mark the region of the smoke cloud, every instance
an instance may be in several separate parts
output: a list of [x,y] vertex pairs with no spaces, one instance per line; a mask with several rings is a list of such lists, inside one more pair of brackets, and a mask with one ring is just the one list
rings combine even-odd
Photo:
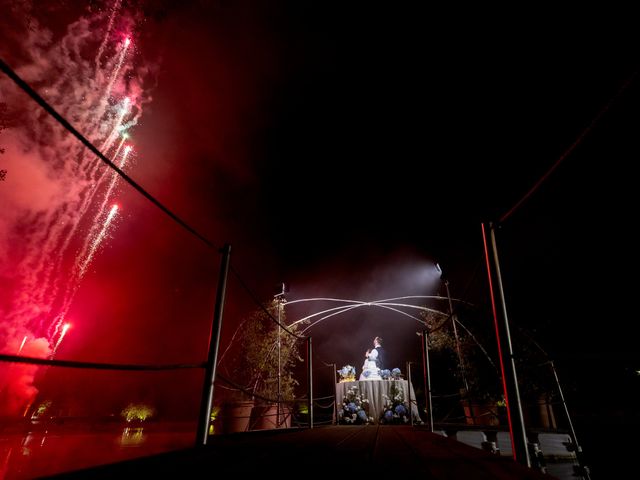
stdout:
[[[0,166],[6,173],[0,192],[2,211],[0,218],[0,255],[5,259],[0,266],[1,316],[0,351],[40,357],[53,356],[64,334],[63,323],[88,264],[107,236],[104,228],[112,228],[108,201],[118,178],[3,75],[0,84],[4,132],[0,137]],[[144,86],[149,69],[138,58],[132,41],[137,17],[117,0],[101,11],[88,11],[59,31],[42,27],[37,13],[44,15],[51,12],[37,12],[30,3],[4,5],[0,27],[7,39],[0,51],[2,59],[105,154],[124,167],[123,152],[124,134],[139,122],[143,108],[151,99]],[[33,382],[38,366],[0,365],[3,389],[1,411],[13,414],[28,405],[37,392]]]

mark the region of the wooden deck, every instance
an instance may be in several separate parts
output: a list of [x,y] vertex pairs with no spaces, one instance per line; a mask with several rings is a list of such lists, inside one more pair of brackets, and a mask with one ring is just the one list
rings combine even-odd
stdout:
[[501,457],[430,432],[423,427],[366,425],[362,426],[329,426],[306,429],[269,430],[213,436],[207,446],[182,450],[68,473],[49,478],[166,478],[205,478],[213,474],[256,474],[269,477],[274,474],[281,478],[298,478],[310,475],[315,479],[319,475],[329,479],[363,478],[362,475],[377,475],[373,478],[407,478],[409,474],[424,479],[458,479],[551,480],[555,478],[518,464],[508,457]]

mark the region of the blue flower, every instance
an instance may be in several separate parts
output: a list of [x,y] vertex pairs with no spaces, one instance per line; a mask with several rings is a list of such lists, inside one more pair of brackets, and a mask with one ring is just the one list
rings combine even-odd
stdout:
[[404,394],[397,381],[392,381],[389,390],[389,396],[385,395],[385,406],[380,418],[380,423],[393,424],[405,424],[410,421],[408,405],[404,402]]
[[375,420],[369,416],[369,401],[360,394],[357,386],[354,385],[349,387],[345,396],[342,402],[342,408],[338,412],[338,423],[343,424],[367,424]]
[[339,370],[337,370],[337,372],[340,376],[340,381],[343,382],[351,381],[355,381],[355,376],[356,372],[355,368],[351,365],[345,365]]

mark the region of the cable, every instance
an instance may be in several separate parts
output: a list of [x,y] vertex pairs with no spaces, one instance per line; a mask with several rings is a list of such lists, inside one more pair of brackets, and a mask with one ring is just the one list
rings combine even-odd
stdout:
[[90,362],[84,362],[27,357],[15,355],[0,354],[0,361],[8,362],[55,366],[70,368],[80,368],[106,370],[148,371],[170,370],[196,368],[205,368],[206,362],[195,364],[178,364],[156,365],[120,364],[114,364]]
[[20,77],[0,58],[0,69],[20,88],[26,93],[59,123],[72,134],[104,163],[117,172],[119,176],[176,222],[207,245],[209,247],[214,247],[213,243],[197,231],[165,206],[125,173],[103,154],[87,139],[79,132],[61,115],[50,105],[32,88]]
[[576,148],[593,129],[602,116],[608,111],[613,104],[629,86],[638,74],[640,70],[636,70],[630,77],[621,87],[618,91],[600,111],[585,129],[581,132],[573,143],[568,147],[551,167],[530,189],[517,203],[500,218],[499,222],[502,223],[506,220],[523,204]]

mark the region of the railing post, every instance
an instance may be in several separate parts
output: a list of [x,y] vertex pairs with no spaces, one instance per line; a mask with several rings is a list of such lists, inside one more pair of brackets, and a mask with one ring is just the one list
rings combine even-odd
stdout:
[[577,437],[569,411],[557,373],[554,362],[551,360],[547,362],[550,366],[556,383],[562,404],[568,423],[576,452],[576,456],[579,464],[580,474],[585,480],[589,480],[591,479],[589,467],[586,464],[582,448],[578,441]]
[[312,366],[312,338],[310,335],[307,339],[307,345],[308,367],[308,401],[309,423],[309,428],[313,428],[313,415],[314,417],[313,408],[313,389]]
[[[512,443],[513,459],[526,466],[531,468],[531,460],[528,450],[527,437],[515,363],[515,359],[511,339],[505,296],[503,287],[495,233],[495,224],[489,223],[489,230],[491,249],[491,257],[494,267],[492,272],[489,257],[489,252],[484,223],[482,229],[490,290],[502,377],[508,419]],[[494,278],[497,291],[495,293],[493,288]],[[498,305],[500,313],[498,315]]]
[[428,411],[430,432],[434,432],[432,398],[431,394],[430,373],[429,357],[428,338],[428,332],[426,328],[422,331],[423,353],[423,371],[425,388],[426,398],[426,406]]
[[230,244],[225,244],[221,250],[222,256],[219,274],[213,320],[210,333],[208,357],[204,375],[202,396],[199,417],[196,441],[196,446],[201,445],[206,445],[208,440],[210,419],[213,399],[215,377],[216,373],[217,357],[224,306],[231,248]]
[[337,416],[337,400],[335,384],[337,383],[336,374],[337,370],[336,369],[336,363],[332,364],[333,372],[332,376],[333,380],[334,401],[333,404],[333,425],[337,425],[338,421]]
[[411,362],[407,361],[406,364],[407,378],[408,384],[407,388],[408,396],[409,411],[410,421],[410,425],[413,426],[414,424],[413,416],[412,412],[412,408],[411,383]]

